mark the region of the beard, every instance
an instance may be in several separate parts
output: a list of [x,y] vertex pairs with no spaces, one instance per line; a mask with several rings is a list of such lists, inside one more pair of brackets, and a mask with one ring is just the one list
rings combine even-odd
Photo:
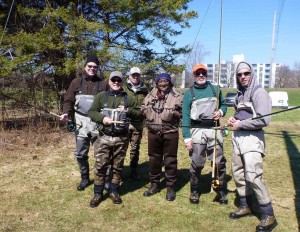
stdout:
[[197,85],[204,85],[206,83],[206,79],[204,80],[199,80],[195,81]]

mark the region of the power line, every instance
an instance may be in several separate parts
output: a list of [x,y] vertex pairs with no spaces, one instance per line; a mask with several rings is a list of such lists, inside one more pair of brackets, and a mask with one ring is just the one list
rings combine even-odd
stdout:
[[12,9],[14,2],[14,0],[13,0],[11,5],[9,13],[7,18],[6,23],[4,27],[2,35],[0,41],[0,46],[2,43],[2,41],[4,34],[5,33],[8,22]]
[[201,23],[198,30],[196,35],[192,46],[191,51],[189,54],[185,63],[185,67],[186,65],[187,64],[189,59],[190,59],[191,54],[193,51],[193,49],[195,45],[196,41],[201,29],[202,29],[202,26],[205,20],[209,10],[212,2],[214,0],[211,0],[206,11]]

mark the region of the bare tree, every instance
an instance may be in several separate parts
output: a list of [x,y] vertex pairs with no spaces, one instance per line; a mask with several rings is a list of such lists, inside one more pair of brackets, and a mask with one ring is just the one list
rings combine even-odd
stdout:
[[191,72],[192,71],[192,67],[196,64],[203,63],[205,57],[210,55],[211,52],[205,50],[204,46],[199,42],[196,43],[196,44],[189,55],[188,55],[186,63],[186,70]]
[[203,63],[205,57],[210,55],[210,52],[205,50],[204,46],[199,42],[198,41],[194,47],[193,47],[191,52],[187,55],[187,58],[185,62],[186,66],[186,67],[185,86],[187,87],[191,86],[193,82],[192,79],[192,69],[195,64]]
[[299,89],[300,85],[300,62],[296,62],[294,65],[294,69],[295,77],[297,85],[296,87],[298,87]]
[[296,77],[294,72],[290,70],[289,66],[282,66],[277,70],[277,74],[275,82],[275,88],[290,88],[297,87],[296,84]]

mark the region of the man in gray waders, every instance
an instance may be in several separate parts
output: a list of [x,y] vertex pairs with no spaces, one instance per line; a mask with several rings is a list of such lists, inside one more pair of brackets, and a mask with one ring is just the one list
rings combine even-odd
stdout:
[[232,219],[238,219],[252,214],[252,196],[254,193],[258,201],[261,215],[261,223],[256,227],[256,231],[260,232],[265,231],[270,231],[277,226],[277,222],[275,218],[271,200],[267,187],[263,179],[263,157],[266,155],[265,150],[264,132],[262,128],[268,126],[270,122],[270,117],[265,117],[255,120],[250,119],[256,117],[270,114],[272,109],[270,97],[266,90],[262,88],[258,85],[255,72],[251,65],[245,62],[241,62],[237,65],[236,72],[237,94],[235,101],[235,114],[228,119],[228,124],[234,130],[232,138],[233,147],[232,166],[233,179],[235,181],[240,201],[240,206],[235,212],[231,212],[229,216]]
[[80,169],[81,181],[77,188],[78,191],[82,191],[90,184],[88,155],[90,144],[94,142],[96,138],[97,132],[95,129],[96,124],[86,115],[93,101],[95,95],[100,92],[106,90],[107,86],[107,82],[100,78],[97,74],[99,63],[98,57],[92,55],[88,56],[86,61],[83,75],[77,78],[73,79],[64,97],[63,109],[63,113],[60,120],[66,122],[72,117],[75,121],[76,125],[75,134],[76,143],[75,156]]

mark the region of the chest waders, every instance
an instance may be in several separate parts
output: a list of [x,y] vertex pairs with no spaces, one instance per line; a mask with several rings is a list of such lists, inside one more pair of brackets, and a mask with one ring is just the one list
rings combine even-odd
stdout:
[[[219,122],[215,122],[213,118],[215,112],[218,106],[218,97],[216,92],[212,85],[208,81],[208,85],[211,89],[213,93],[214,98],[204,98],[196,100],[196,99],[193,87],[190,87],[193,102],[191,112],[191,126],[201,127],[205,128],[206,126],[207,128],[215,126],[216,124],[219,125]],[[211,192],[216,191],[221,187],[220,184],[218,167],[216,164],[216,151],[217,135],[217,131],[215,131],[214,144],[213,162],[212,167],[212,177]],[[217,179],[215,179],[215,167],[217,170]]]
[[[251,91],[250,95],[250,99],[246,99],[246,102],[244,101],[236,105],[236,111],[234,115],[234,118],[240,120],[240,121],[248,119],[254,118],[257,116],[255,110],[253,106],[252,99],[253,96],[255,91],[261,86],[257,85]],[[237,100],[236,98],[236,102],[237,104]]]
[[[97,133],[95,131],[96,123],[92,122],[88,115],[88,111],[91,106],[95,96],[93,95],[83,94],[83,78],[81,78],[80,83],[80,87],[78,92],[75,96],[75,103],[74,107],[75,111],[75,119],[77,131],[75,131],[76,139],[76,144],[75,157],[77,158],[77,162],[80,170],[81,178],[82,179],[80,183],[77,187],[77,190],[81,191],[91,184],[89,177],[89,168],[88,155],[91,139],[91,137],[95,137]],[[98,85],[97,92],[101,91],[101,83],[99,80]],[[72,129],[72,126],[69,122],[68,126]]]
[[[124,110],[123,109],[115,108],[108,108],[108,98],[110,94],[107,90],[105,93],[104,100],[104,106],[102,110],[101,111],[102,114],[116,122],[110,125],[97,124],[98,130],[102,133],[106,135],[113,136],[124,136],[128,135],[129,123],[127,122],[128,120],[126,111],[128,106],[128,97],[126,93],[122,94],[123,98]],[[124,122],[125,123],[120,123],[120,122]]]

